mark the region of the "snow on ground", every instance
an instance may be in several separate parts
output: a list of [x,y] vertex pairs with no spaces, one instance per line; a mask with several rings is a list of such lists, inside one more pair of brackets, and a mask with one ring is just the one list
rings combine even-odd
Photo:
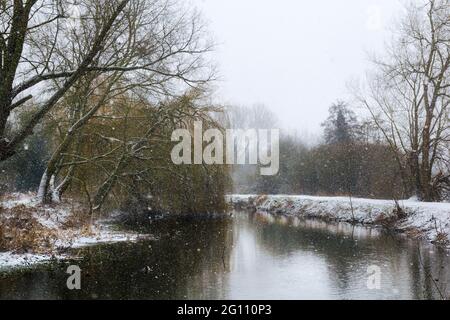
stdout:
[[[395,201],[391,200],[379,200],[343,197],[325,197],[303,196],[275,195],[266,196],[246,195],[232,195],[228,199],[236,204],[247,205],[261,211],[277,214],[293,215],[338,220],[336,221],[355,222],[365,224],[379,224],[379,222],[395,215],[396,205]],[[400,220],[395,227],[398,231],[418,231],[430,241],[434,241],[441,240],[445,237],[450,240],[450,203],[429,203],[419,202],[411,199],[399,201],[398,203],[402,210],[407,214],[406,218]]]
[[86,235],[75,237],[71,240],[61,240],[56,243],[58,247],[75,248],[80,248],[94,245],[105,244],[117,243],[124,242],[135,242],[146,239],[154,239],[148,235],[144,235],[136,233],[116,231],[111,228],[111,226],[107,225],[97,224],[92,231],[92,235]]
[[3,269],[8,269],[18,267],[23,267],[30,266],[35,264],[47,262],[53,258],[49,255],[25,254],[14,254],[10,252],[6,252],[2,253],[0,251],[0,271]]
[[8,196],[7,196],[5,200],[1,202],[2,207],[7,208],[12,208],[20,205],[31,206],[36,202],[36,199],[33,193],[29,193],[25,194],[21,193],[15,193]]
[[33,209],[35,218],[45,227],[52,229],[59,227],[69,219],[75,207],[70,205],[67,203],[61,203],[56,206],[41,206],[35,194],[33,193],[15,193],[8,196],[4,199],[0,199],[0,207],[6,208],[6,214],[8,214],[8,209],[11,209],[22,206]]
[[[124,242],[136,242],[145,239],[151,239],[150,236],[138,234],[113,231],[106,227],[109,226],[97,226],[97,228],[101,228],[102,230],[98,232],[94,232],[93,236],[82,236],[73,238],[69,240],[58,240],[56,243],[59,248],[75,249],[102,244],[108,244]],[[72,257],[66,254],[62,255],[44,254],[15,254],[11,252],[0,252],[0,271],[2,270],[20,267],[26,267],[41,263],[46,263],[55,259],[60,260],[69,259]]]
[[34,193],[27,194],[12,194],[0,200],[0,208],[4,208],[1,213],[6,218],[13,216],[13,212],[15,208],[24,207],[33,212],[33,217],[44,227],[49,230],[56,232],[58,238],[54,243],[55,252],[50,252],[47,254],[34,254],[30,253],[22,254],[15,254],[11,252],[0,252],[0,270],[18,267],[24,267],[39,263],[43,263],[48,262],[54,259],[66,259],[71,257],[67,255],[59,255],[57,251],[66,251],[70,249],[80,248],[94,245],[103,244],[125,242],[135,242],[144,239],[151,239],[150,235],[145,235],[129,232],[125,232],[114,230],[111,225],[100,222],[95,223],[91,226],[89,231],[75,228],[67,228],[63,225],[68,222],[74,211],[81,209],[69,203],[63,203],[52,206],[43,206],[39,204]]

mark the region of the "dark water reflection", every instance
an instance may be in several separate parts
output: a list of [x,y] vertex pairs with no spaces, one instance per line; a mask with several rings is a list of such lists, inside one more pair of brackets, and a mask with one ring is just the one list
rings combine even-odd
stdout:
[[[147,223],[138,230],[153,233],[159,240],[96,246],[79,250],[82,260],[51,264],[31,269],[0,273],[0,298],[5,299],[196,299],[432,299],[440,298],[439,292],[447,294],[450,287],[450,260],[448,252],[436,248],[383,233],[379,230],[293,218],[277,217],[261,214],[236,213],[233,218],[173,218]],[[70,264],[78,264],[82,270],[82,291],[69,291],[66,287],[67,275],[65,271]],[[374,265],[381,268],[381,290],[371,290],[367,289],[368,267]]]

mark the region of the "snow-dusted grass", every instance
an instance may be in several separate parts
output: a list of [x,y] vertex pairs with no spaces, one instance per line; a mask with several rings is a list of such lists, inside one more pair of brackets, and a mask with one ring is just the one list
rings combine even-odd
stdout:
[[229,198],[234,204],[252,207],[257,210],[277,214],[294,215],[340,221],[374,225],[388,225],[398,231],[405,232],[411,235],[424,237],[433,242],[444,243],[450,239],[450,203],[427,203],[410,200],[403,200],[397,202],[405,216],[400,217],[396,202],[392,200],[379,200],[343,197],[324,197],[277,195],[262,196],[250,195],[233,195]]
[[96,224],[92,229],[91,233],[87,235],[83,235],[72,237],[72,239],[66,240],[60,240],[55,243],[59,246],[57,247],[70,248],[80,248],[94,245],[103,244],[107,244],[123,242],[136,242],[144,239],[148,239],[152,238],[148,235],[144,235],[136,233],[124,232],[113,230],[110,226],[101,224]]
[[50,261],[53,257],[49,255],[40,254],[42,255],[36,254],[14,254],[11,252],[0,252],[0,271],[2,270],[14,268],[19,267],[25,267],[33,265],[40,263],[44,263]]
[[12,214],[15,208],[22,207],[33,210],[33,217],[37,219],[41,225],[50,229],[61,227],[61,225],[67,222],[76,208],[68,203],[62,203],[55,206],[41,206],[38,201],[36,195],[33,193],[16,193],[5,196],[2,200],[0,197],[0,208],[3,208],[2,215],[7,216]]
[[[110,243],[127,242],[134,242],[150,236],[115,230],[109,225],[96,221],[92,226],[89,219],[79,219],[83,214],[82,208],[69,202],[62,203],[51,206],[41,206],[32,192],[28,194],[11,194],[0,199],[0,223],[9,223],[8,227],[0,225],[0,237],[8,238],[6,242],[14,244],[10,251],[0,253],[0,269],[29,266],[38,263],[44,263],[54,259],[65,259],[71,257],[64,253],[69,249],[78,248],[94,245]],[[27,241],[19,241],[22,239],[16,239],[9,241],[12,237],[19,238],[23,237]],[[19,225],[15,230],[15,223]]]

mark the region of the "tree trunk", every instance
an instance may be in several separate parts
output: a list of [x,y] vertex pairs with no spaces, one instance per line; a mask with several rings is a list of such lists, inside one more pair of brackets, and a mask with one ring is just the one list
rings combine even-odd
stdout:
[[[423,130],[422,137],[423,142],[422,147],[422,159],[420,168],[419,172],[421,181],[421,185],[422,201],[429,202],[434,201],[433,197],[431,180],[432,176],[432,169],[430,163],[431,136],[431,127],[433,116],[432,111],[429,110],[432,108],[427,106],[426,114],[426,118]],[[428,100],[429,99],[425,99],[427,105]]]
[[118,175],[120,171],[126,163],[127,156],[125,152],[118,162],[116,166],[111,174],[103,184],[101,185],[94,198],[93,207],[94,211],[100,211],[108,195],[115,185],[118,179]]

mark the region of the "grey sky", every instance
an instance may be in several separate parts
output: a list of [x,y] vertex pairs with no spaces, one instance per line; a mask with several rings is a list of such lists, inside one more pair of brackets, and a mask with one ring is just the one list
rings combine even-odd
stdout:
[[326,116],[329,105],[338,99],[344,99],[347,93],[346,84],[350,79],[362,76],[369,65],[367,53],[381,50],[384,42],[388,39],[393,20],[402,10],[401,0],[324,0],[318,1],[296,0],[195,0],[208,23],[215,40],[219,45],[215,54],[223,81],[218,86],[218,97],[227,103],[246,105],[262,103],[275,110],[283,126],[295,129],[301,133],[306,131],[317,133]]

